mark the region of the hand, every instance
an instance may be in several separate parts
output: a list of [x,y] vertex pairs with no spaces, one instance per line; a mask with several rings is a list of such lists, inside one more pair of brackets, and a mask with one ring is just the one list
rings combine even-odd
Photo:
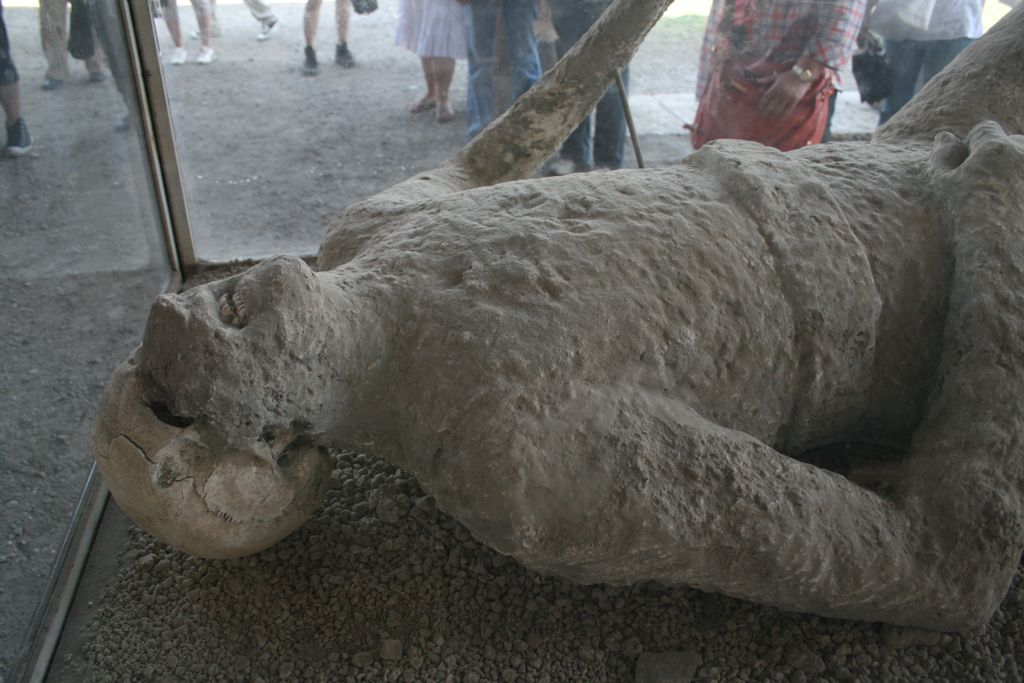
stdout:
[[783,117],[792,111],[797,104],[810,88],[812,83],[804,83],[793,71],[785,71],[777,76],[772,84],[762,97],[759,104],[759,110],[762,115],[770,119]]

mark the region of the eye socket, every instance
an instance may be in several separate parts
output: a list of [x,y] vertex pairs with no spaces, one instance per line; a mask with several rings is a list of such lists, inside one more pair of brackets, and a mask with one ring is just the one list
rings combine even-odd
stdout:
[[163,423],[178,428],[186,428],[194,423],[193,418],[178,416],[172,413],[166,403],[162,401],[153,401],[149,406],[155,417]]

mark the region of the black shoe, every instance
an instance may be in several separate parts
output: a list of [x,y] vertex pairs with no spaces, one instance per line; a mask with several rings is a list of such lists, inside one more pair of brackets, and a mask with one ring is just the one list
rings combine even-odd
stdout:
[[28,130],[23,118],[19,118],[12,125],[7,127],[7,136],[6,151],[9,156],[14,157],[21,157],[28,153],[31,147],[31,141]]
[[305,60],[302,71],[304,75],[309,76],[317,75],[319,71],[319,68],[314,47],[308,46],[305,49]]
[[53,91],[61,88],[64,84],[63,80],[59,79],[49,78],[45,78],[42,85],[42,90],[47,91]]
[[336,64],[345,68],[351,68],[357,66],[353,56],[349,50],[346,43],[336,45],[335,62]]
[[105,73],[101,71],[89,72],[88,79],[89,83],[101,83],[105,81],[106,77]]

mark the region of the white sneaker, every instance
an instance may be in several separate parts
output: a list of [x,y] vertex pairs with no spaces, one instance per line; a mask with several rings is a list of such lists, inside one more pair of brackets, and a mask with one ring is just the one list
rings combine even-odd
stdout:
[[171,53],[170,63],[173,65],[182,65],[186,63],[187,59],[187,52],[185,48],[181,47],[182,48],[174,48]]
[[200,51],[195,60],[197,64],[205,65],[213,62],[215,57],[215,53],[213,49],[208,47],[203,47]]
[[267,41],[277,29],[280,23],[277,17],[273,17],[261,22],[261,28],[256,37],[258,41]]

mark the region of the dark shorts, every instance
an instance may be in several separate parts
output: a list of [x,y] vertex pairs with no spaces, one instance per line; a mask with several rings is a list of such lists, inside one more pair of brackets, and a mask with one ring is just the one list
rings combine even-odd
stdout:
[[11,85],[18,82],[18,74],[10,54],[10,46],[5,23],[3,19],[2,4],[0,2],[0,86],[4,86]]

